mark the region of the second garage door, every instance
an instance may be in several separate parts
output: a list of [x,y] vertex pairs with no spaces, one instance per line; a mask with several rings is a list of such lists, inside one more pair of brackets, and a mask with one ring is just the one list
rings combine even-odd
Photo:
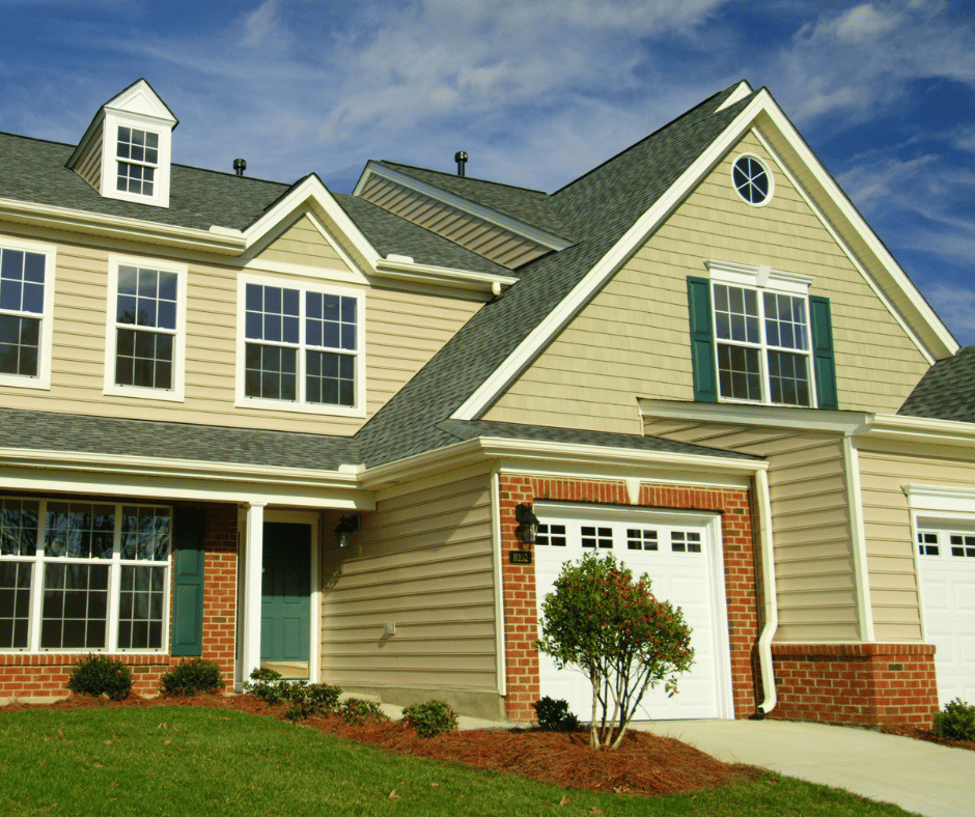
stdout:
[[[694,667],[680,678],[678,695],[668,698],[661,688],[647,692],[636,719],[732,718],[730,664],[719,515],[538,502],[534,509],[542,524],[535,549],[538,610],[566,561],[575,561],[588,553],[613,554],[638,576],[646,572],[651,577],[653,594],[680,607],[693,631]],[[574,713],[588,722],[591,712],[591,685],[579,671],[571,669],[557,670],[550,657],[539,655],[541,695],[568,701]]]

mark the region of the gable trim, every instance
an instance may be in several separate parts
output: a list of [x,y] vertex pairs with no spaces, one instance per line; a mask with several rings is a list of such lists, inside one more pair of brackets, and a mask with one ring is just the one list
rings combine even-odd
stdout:
[[509,355],[505,361],[452,413],[452,419],[471,420],[479,418],[524,371],[541,352],[578,314],[594,295],[616,274],[639,247],[656,231],[703,179],[756,123],[759,114],[764,114],[796,151],[890,275],[893,281],[906,295],[943,346],[947,354],[954,354],[959,345],[910,280],[822,166],[765,88],[755,97],[712,143],[702,152],[669,189],[640,217],[572,290]]
[[371,175],[375,175],[456,209],[460,210],[507,231],[551,250],[561,250],[571,246],[573,242],[523,221],[510,217],[498,211],[449,192],[377,163],[370,161],[352,194],[359,197]]

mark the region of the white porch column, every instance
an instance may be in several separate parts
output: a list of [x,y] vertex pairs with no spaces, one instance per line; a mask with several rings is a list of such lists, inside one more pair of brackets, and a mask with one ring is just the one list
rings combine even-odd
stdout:
[[251,672],[260,667],[261,639],[262,567],[263,559],[263,528],[265,503],[251,502],[247,508],[246,535],[243,589],[243,620],[242,681],[249,680]]

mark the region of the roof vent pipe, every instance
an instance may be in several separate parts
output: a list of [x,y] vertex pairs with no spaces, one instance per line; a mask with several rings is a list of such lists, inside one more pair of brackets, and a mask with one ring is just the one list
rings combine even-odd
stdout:
[[233,168],[237,175],[242,177],[246,168],[247,164],[244,158],[236,158],[233,162]]
[[454,158],[457,164],[457,175],[463,177],[465,176],[465,165],[468,160],[468,154],[464,151],[457,151]]

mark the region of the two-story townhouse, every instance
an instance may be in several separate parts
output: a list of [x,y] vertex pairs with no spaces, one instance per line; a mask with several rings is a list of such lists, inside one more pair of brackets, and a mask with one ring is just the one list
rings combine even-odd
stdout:
[[941,647],[971,636],[947,614],[941,626],[928,582],[945,581],[960,604],[971,605],[970,562],[951,545],[975,516],[967,418],[923,419],[903,403],[932,363],[951,360],[959,346],[766,91],[739,82],[553,194],[385,162],[369,162],[352,196],[331,193],[314,174],[290,186],[171,163],[174,115],[143,79],[103,105],[77,147],[0,134],[0,697],[58,696],[78,655],[105,650],[132,664],[143,692],[181,655],[216,659],[237,686],[260,664],[404,703],[437,696],[468,712],[527,721],[540,695],[585,700],[581,678],[557,670],[534,650],[538,604],[563,562],[589,552],[612,553],[653,577],[656,592],[681,605],[693,627],[697,661],[675,698],[649,697],[650,717],[745,717],[762,714],[857,723],[923,722],[956,687],[967,658]]

